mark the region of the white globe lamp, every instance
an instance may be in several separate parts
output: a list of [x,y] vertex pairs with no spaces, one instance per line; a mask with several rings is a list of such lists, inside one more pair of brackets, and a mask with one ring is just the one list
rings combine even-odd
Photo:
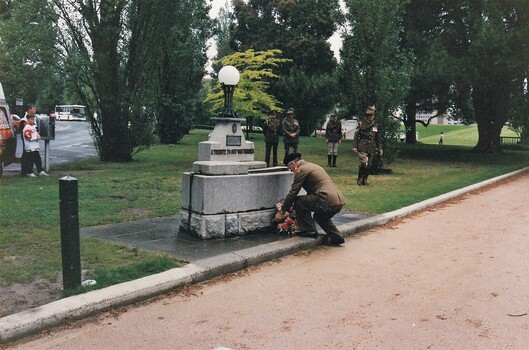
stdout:
[[235,67],[231,66],[225,66],[218,72],[218,77],[223,89],[224,93],[224,99],[223,116],[229,118],[236,118],[237,116],[233,109],[233,98],[234,90],[239,81],[240,77],[239,71]]

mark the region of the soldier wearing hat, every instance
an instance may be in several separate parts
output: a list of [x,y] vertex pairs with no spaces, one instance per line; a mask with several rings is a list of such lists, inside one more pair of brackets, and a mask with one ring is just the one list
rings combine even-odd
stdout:
[[265,160],[267,167],[270,166],[270,158],[271,152],[273,149],[273,166],[277,166],[278,164],[277,152],[278,148],[279,135],[281,127],[281,122],[277,116],[277,111],[271,109],[269,118],[264,122],[263,127],[263,132],[265,136],[266,151],[265,152]]
[[284,136],[283,140],[285,149],[285,157],[292,153],[296,153],[298,148],[300,127],[298,120],[294,116],[294,108],[289,108],[287,112],[287,116],[282,122],[282,132]]
[[352,151],[358,154],[360,162],[358,173],[357,183],[359,186],[363,185],[367,185],[367,181],[372,165],[374,157],[377,151],[381,156],[383,153],[382,144],[377,123],[374,121],[376,109],[373,105],[367,108],[365,120],[359,122],[355,134],[353,141],[353,146]]
[[[319,165],[304,161],[300,153],[291,153],[285,157],[284,163],[294,174],[294,180],[290,190],[285,199],[282,206],[282,210],[276,214],[276,220],[280,220],[286,212],[292,207],[296,210],[300,232],[297,234],[301,236],[316,238],[318,237],[315,223],[316,221],[326,233],[330,244],[337,245],[344,243],[344,239],[332,221],[332,217],[341,211],[345,203],[343,194],[340,190],[333,182],[324,169]],[[307,195],[297,196],[301,188],[305,189]],[[314,212],[313,216],[310,215]]]
[[336,163],[338,147],[341,142],[342,136],[343,136],[341,123],[338,119],[338,112],[336,109],[329,119],[326,125],[326,132],[325,136],[328,150],[328,167],[336,167]]

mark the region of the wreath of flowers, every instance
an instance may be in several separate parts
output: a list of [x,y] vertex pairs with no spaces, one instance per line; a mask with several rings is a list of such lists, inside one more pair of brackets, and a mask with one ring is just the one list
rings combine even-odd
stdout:
[[[275,219],[277,226],[276,226],[279,233],[285,233],[291,235],[295,233],[298,229],[298,224],[295,211],[292,206],[289,211],[285,212],[282,216],[281,220]],[[282,202],[278,202],[276,205],[276,213],[281,212],[282,206]]]

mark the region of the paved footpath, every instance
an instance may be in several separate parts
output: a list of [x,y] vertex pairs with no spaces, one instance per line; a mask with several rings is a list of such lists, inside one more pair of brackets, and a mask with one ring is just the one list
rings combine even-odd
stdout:
[[529,173],[510,179],[506,179],[496,184],[349,238],[343,247],[318,247],[180,290],[150,302],[104,314],[15,345],[13,349],[213,349],[221,346],[238,349],[527,349],[529,342],[529,216]]

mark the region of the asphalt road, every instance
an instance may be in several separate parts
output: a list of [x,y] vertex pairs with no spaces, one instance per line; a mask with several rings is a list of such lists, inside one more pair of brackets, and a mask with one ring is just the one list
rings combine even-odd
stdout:
[[[97,156],[97,152],[92,138],[90,134],[90,126],[89,122],[70,121],[56,121],[56,136],[55,140],[50,141],[50,165],[75,161],[91,157]],[[4,168],[4,176],[15,175],[20,174],[20,164],[12,164]],[[40,141],[40,152],[44,167],[45,157],[45,141]],[[22,143],[20,140],[20,135],[17,135],[17,157],[20,157],[22,153]]]
[[342,247],[322,247],[302,252],[181,290],[136,307],[126,307],[48,332],[15,345],[14,349],[212,349],[220,347],[235,349],[526,349],[529,342],[529,265],[529,242],[527,201],[529,197],[529,173],[462,196],[413,215],[348,239]]

